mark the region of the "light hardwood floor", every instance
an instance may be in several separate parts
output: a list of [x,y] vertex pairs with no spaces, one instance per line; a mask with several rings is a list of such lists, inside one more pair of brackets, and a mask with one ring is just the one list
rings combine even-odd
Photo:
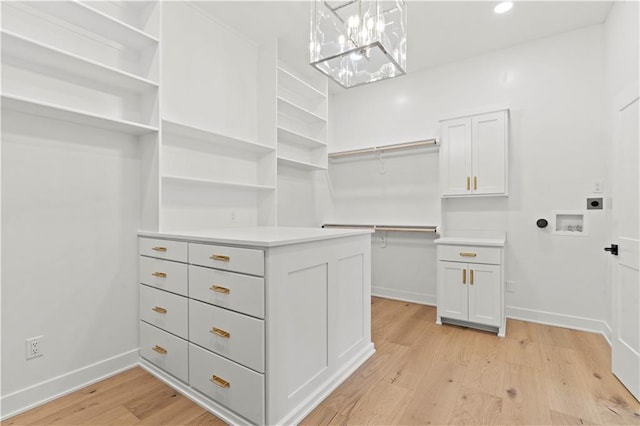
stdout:
[[[602,335],[512,320],[508,321],[506,338],[498,338],[493,334],[460,327],[435,325],[435,308],[377,298],[372,298],[373,338],[377,352],[303,421],[305,425],[360,424],[483,424],[522,425],[619,424],[640,425],[640,405],[610,372],[610,349]],[[177,425],[223,425],[221,421],[186,399],[138,367],[3,422],[6,426],[29,424],[106,425],[170,424]]]

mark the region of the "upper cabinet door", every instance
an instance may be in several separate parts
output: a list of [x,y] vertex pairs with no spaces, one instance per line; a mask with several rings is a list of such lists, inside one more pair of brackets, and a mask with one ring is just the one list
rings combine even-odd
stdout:
[[472,151],[473,165],[472,190],[473,194],[496,195],[507,195],[507,189],[507,145],[506,110],[472,117],[471,121],[472,133]]
[[441,121],[440,171],[442,196],[447,197],[486,195],[507,195],[507,152],[508,130],[508,110],[494,112]]
[[471,120],[467,118],[442,121],[441,131],[440,168],[441,186],[443,195],[465,195],[470,193],[472,158],[471,135]]

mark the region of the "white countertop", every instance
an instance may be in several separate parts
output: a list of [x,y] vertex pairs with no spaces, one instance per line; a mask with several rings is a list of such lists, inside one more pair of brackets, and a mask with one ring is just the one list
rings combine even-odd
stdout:
[[300,227],[235,227],[233,228],[214,228],[199,230],[160,232],[149,232],[141,231],[137,234],[144,237],[185,240],[214,243],[261,247],[274,247],[284,245],[359,235],[372,234],[373,230],[351,229],[331,229]]
[[473,237],[442,237],[434,240],[434,244],[460,245],[470,245],[485,246],[504,247],[506,238],[502,237],[493,238]]

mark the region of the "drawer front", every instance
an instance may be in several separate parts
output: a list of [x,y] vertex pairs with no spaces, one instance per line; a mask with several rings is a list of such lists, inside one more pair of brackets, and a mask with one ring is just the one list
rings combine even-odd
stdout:
[[187,299],[184,297],[153,288],[145,285],[140,285],[140,318],[144,321],[171,333],[186,339],[188,330],[188,306]]
[[264,373],[264,321],[194,300],[189,300],[189,340],[214,352],[261,373]]
[[176,241],[139,237],[139,250],[141,255],[164,259],[177,261],[186,263],[188,259],[188,244],[185,242],[178,242]]
[[257,425],[265,424],[265,403],[264,376],[249,369],[189,343],[189,384],[210,398],[236,412]]
[[264,252],[260,250],[239,248],[215,245],[189,243],[189,262],[193,264],[226,270],[261,276],[264,276]]
[[140,282],[163,290],[187,296],[187,274],[188,268],[186,264],[153,258],[140,256],[139,261],[139,276]]
[[495,247],[469,246],[455,245],[437,245],[438,260],[472,263],[497,264],[500,264],[501,260],[501,248]]
[[168,373],[185,382],[188,382],[188,343],[184,340],[141,321],[140,324],[140,356]]
[[197,299],[205,302],[264,319],[264,278],[250,276],[189,265],[189,294],[191,298]]

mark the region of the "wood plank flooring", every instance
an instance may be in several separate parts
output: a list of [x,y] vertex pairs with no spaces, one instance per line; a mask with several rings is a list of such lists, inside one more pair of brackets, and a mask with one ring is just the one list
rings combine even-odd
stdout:
[[[372,302],[373,337],[377,352],[303,421],[303,425],[390,425],[394,424],[553,425],[640,425],[640,405],[610,372],[610,348],[601,335],[512,320],[508,321],[506,338],[499,338],[490,333],[448,325],[435,325],[435,308],[373,297]],[[2,425],[161,425],[220,425],[224,423],[157,380],[139,367],[128,371],[5,421]]]

